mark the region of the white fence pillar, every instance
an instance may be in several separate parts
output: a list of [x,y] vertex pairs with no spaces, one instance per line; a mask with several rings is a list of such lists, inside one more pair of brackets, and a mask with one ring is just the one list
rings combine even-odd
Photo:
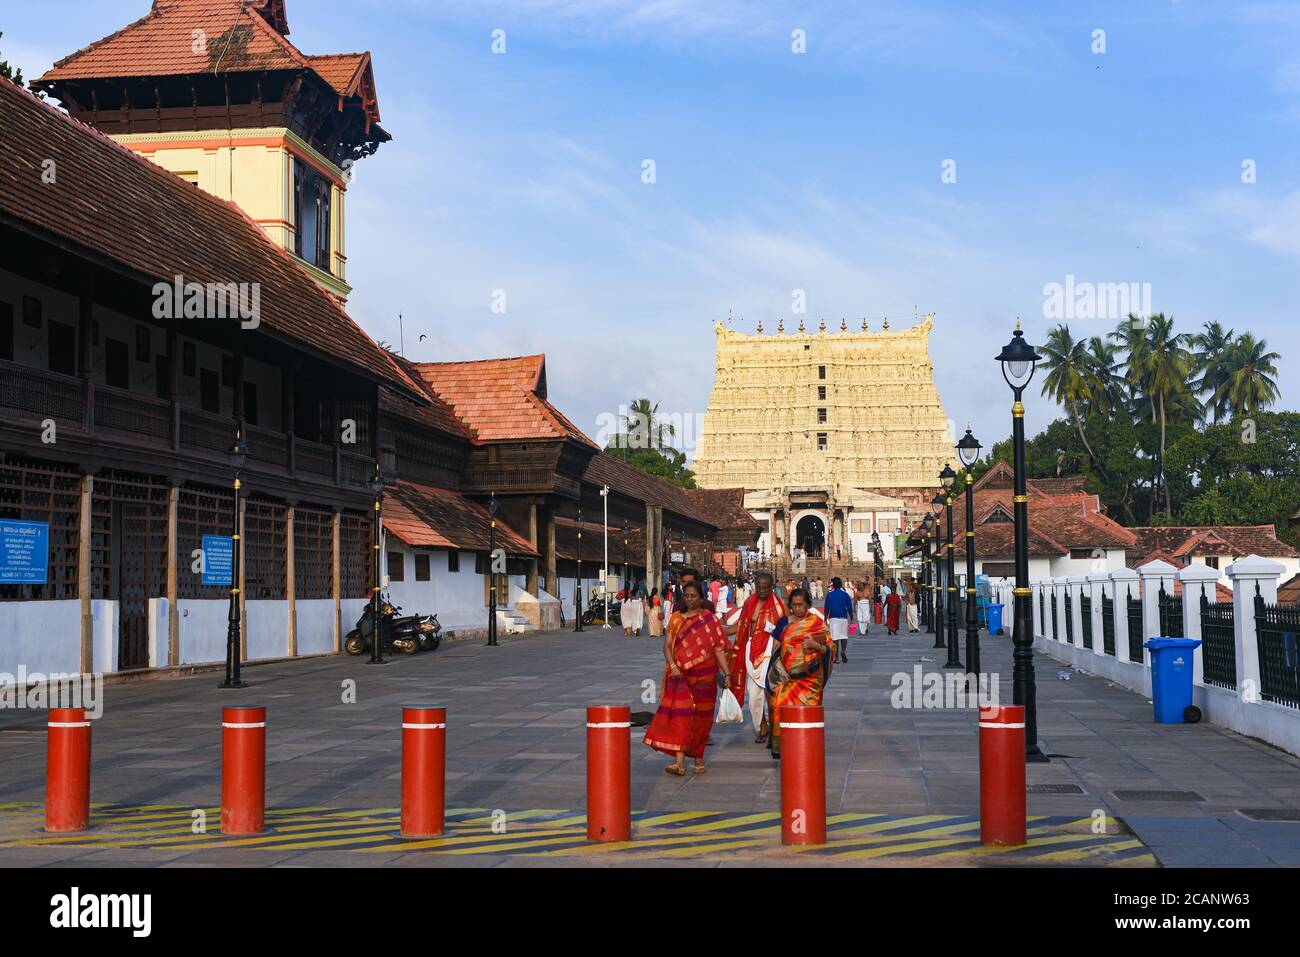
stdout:
[[[1157,559],[1142,566],[1137,569],[1142,586],[1144,641],[1154,637],[1161,637],[1159,596],[1162,586],[1165,593],[1172,596],[1174,589],[1174,579],[1177,569],[1169,563]],[[1150,651],[1144,648],[1143,661],[1149,668],[1150,662]]]
[[[1178,571],[1176,576],[1182,587],[1182,606],[1185,638],[1203,640],[1200,602],[1203,593],[1213,602],[1216,596],[1215,588],[1219,578],[1219,571],[1203,564],[1193,563]],[[1203,647],[1197,646],[1193,656],[1193,680],[1195,685],[1204,685],[1204,670]]]
[[1082,597],[1086,581],[1085,577],[1074,576],[1066,578],[1066,593],[1069,597],[1070,615],[1070,630],[1067,634],[1072,633],[1072,643],[1076,649],[1082,649],[1084,645],[1084,639],[1082,621]]
[[1131,589],[1134,594],[1140,594],[1139,588],[1140,584],[1138,574],[1130,568],[1123,568],[1110,572],[1108,576],[1112,584],[1113,609],[1115,630],[1116,660],[1130,662],[1129,649],[1129,633],[1127,609],[1127,599]]
[[1226,570],[1233,587],[1234,621],[1239,697],[1243,702],[1256,703],[1260,700],[1261,685],[1255,611],[1255,598],[1257,593],[1269,604],[1276,604],[1278,579],[1285,569],[1281,563],[1255,555],[1250,555],[1231,564]]
[[1109,580],[1107,574],[1091,574],[1086,577],[1086,587],[1091,603],[1091,613],[1092,649],[1097,656],[1105,656],[1104,641],[1104,620],[1103,611],[1105,592],[1105,588]]

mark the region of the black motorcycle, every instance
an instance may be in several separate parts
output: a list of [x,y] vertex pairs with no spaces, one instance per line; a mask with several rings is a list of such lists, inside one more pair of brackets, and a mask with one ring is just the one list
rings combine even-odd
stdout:
[[[602,625],[606,623],[605,614],[605,603],[603,598],[598,595],[592,598],[587,609],[583,614],[583,625]],[[612,626],[621,625],[620,609],[621,603],[616,600],[611,599],[609,603],[609,612],[608,623]]]
[[[401,608],[384,599],[380,607],[380,626],[381,646],[387,654],[395,650],[410,656],[421,650],[428,651],[436,650],[441,641],[441,628],[436,615],[398,617]],[[358,656],[370,650],[373,618],[371,607],[367,606],[356,623],[356,627],[346,636],[344,645],[348,654]]]

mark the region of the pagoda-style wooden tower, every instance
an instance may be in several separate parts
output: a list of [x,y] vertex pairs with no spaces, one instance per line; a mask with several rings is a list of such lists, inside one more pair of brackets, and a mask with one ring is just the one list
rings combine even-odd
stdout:
[[155,0],[147,16],[61,60],[30,86],[59,99],[70,114],[209,192],[240,205],[280,245],[298,257],[316,281],[341,300],[347,297],[343,204],[352,163],[372,153],[391,137],[381,126],[372,61],[368,52],[310,57],[291,44],[284,0]]

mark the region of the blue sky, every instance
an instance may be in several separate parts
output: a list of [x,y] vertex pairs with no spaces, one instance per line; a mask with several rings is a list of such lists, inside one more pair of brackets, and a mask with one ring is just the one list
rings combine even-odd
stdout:
[[[793,326],[792,290],[806,290],[808,324],[850,317],[908,325],[916,309],[937,314],[931,350],[947,415],[991,444],[1009,433],[1009,395],[992,360],[1019,315],[1032,341],[1045,335],[1044,285],[1055,282],[1150,283],[1152,305],[1190,332],[1212,318],[1263,336],[1282,356],[1283,406],[1297,406],[1294,366],[1300,346],[1300,3],[1133,0],[1129,2],[743,2],[731,0],[288,0],[292,39],[309,54],[369,49],[375,56],[383,122],[395,140],[358,166],[348,207],[350,311],[373,336],[397,342],[397,313],[405,314],[407,356],[421,361],[546,352],[551,398],[593,435],[599,416],[642,394],[681,414],[703,411],[713,379],[712,324],[733,314],[737,328]],[[8,5],[0,20],[0,53],[34,77],[54,60],[148,12],[149,0],[50,0],[40,5]],[[1031,431],[1058,413],[1036,394],[1028,404]],[[1109,331],[1108,318],[1071,321],[1076,336]],[[492,54],[492,32],[505,30],[506,53]],[[806,53],[791,52],[793,30],[806,32]],[[490,311],[497,289],[506,292],[506,314]],[[655,161],[656,182],[641,182],[646,159]],[[1245,160],[1255,163],[1256,182],[1241,181]],[[940,179],[946,160],[955,162],[956,182]],[[1105,53],[1093,53],[1096,30],[1104,31]]]

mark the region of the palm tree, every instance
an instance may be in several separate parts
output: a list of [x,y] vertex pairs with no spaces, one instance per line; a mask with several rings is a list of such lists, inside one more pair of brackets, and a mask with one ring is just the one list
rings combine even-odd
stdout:
[[629,413],[624,419],[628,440],[624,442],[625,450],[630,443],[630,436],[633,429],[639,430],[647,438],[650,448],[663,449],[675,435],[675,426],[671,423],[662,421],[658,415],[659,402],[653,404],[646,398],[640,398],[632,401],[629,406]]
[[1139,376],[1143,390],[1152,406],[1153,423],[1158,421],[1160,428],[1160,441],[1157,468],[1159,496],[1153,497],[1153,512],[1162,495],[1166,514],[1170,512],[1164,473],[1167,425],[1169,406],[1174,403],[1182,410],[1192,411],[1200,407],[1191,391],[1190,381],[1195,362],[1191,352],[1186,347],[1187,335],[1174,332],[1174,319],[1157,312],[1148,320],[1145,347],[1139,367]]
[[1122,364],[1117,355],[1117,346],[1098,336],[1092,336],[1088,342],[1091,385],[1085,406],[1085,414],[1098,414],[1109,415],[1126,406],[1125,380],[1118,372]]
[[1083,444],[1094,464],[1105,475],[1087,438],[1080,409],[1081,405],[1093,402],[1095,377],[1092,356],[1085,341],[1074,340],[1067,326],[1062,324],[1050,331],[1046,343],[1039,347],[1043,354],[1043,367],[1047,372],[1040,392],[1069,409]]
[[1222,363],[1223,381],[1216,389],[1211,402],[1229,408],[1235,416],[1254,416],[1261,409],[1273,404],[1279,397],[1276,362],[1281,358],[1277,352],[1267,352],[1267,342],[1245,332],[1228,347]]
[[1211,415],[1216,425],[1226,410],[1226,402],[1221,390],[1226,380],[1228,371],[1225,362],[1228,351],[1234,341],[1234,330],[1225,328],[1217,321],[1207,321],[1203,326],[1203,332],[1189,336],[1189,343],[1198,350],[1193,354],[1197,370],[1202,376],[1196,384],[1196,393],[1211,393],[1206,405],[1206,412]]

